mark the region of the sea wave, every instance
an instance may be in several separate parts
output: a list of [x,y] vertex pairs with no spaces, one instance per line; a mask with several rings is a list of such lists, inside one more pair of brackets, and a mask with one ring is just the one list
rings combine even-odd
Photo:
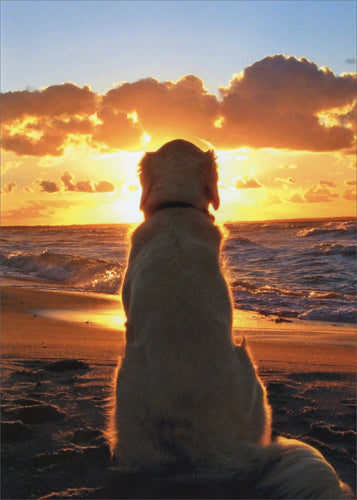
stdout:
[[327,243],[322,243],[317,245],[314,245],[312,249],[312,253],[316,255],[322,255],[326,256],[333,255],[341,255],[347,257],[356,257],[357,253],[357,244],[349,244]]
[[352,236],[356,236],[356,223],[349,221],[347,222],[340,222],[342,223],[332,222],[326,223],[322,226],[314,227],[308,227],[300,230],[297,234],[300,237],[330,236],[341,236],[345,237]]
[[274,316],[290,318],[296,318],[304,320],[312,320],[345,323],[356,323],[357,321],[355,301],[353,296],[337,292],[314,290],[292,290],[270,285],[259,286],[246,280],[233,280],[231,284],[233,291],[235,305],[238,309],[251,310],[267,316]]
[[44,282],[51,282],[64,284],[71,288],[79,289],[85,291],[92,291],[106,293],[115,293],[119,288],[121,282],[123,265],[103,259],[85,258],[78,255],[70,255],[57,253],[46,250],[40,253],[27,253],[19,252],[4,254],[6,253],[0,253],[0,265],[2,275],[6,277],[13,277],[27,279],[38,279]]
[[311,309],[299,315],[299,319],[307,320],[320,321],[325,321],[341,323],[357,323],[357,312],[356,307],[350,306],[346,306],[334,309],[329,306],[325,306],[317,309]]

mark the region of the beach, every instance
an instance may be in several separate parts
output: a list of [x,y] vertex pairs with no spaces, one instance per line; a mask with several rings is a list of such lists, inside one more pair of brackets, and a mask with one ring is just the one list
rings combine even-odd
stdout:
[[[119,296],[31,288],[12,285],[2,287],[1,338],[2,370],[2,498],[233,498],[244,498],[236,491],[234,482],[174,484],[166,478],[137,477],[110,470],[110,455],[106,431],[116,366],[124,351],[124,317]],[[305,322],[296,320],[289,322],[243,311],[235,311],[234,334],[236,344],[245,335],[260,374],[267,388],[270,403],[273,409],[273,435],[298,438],[316,447],[334,467],[340,477],[355,491],[355,361],[355,331],[352,326]]]

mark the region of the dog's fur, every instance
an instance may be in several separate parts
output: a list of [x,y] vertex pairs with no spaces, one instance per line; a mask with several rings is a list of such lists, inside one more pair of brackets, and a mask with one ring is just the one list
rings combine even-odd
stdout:
[[[178,140],[166,144],[156,152],[146,154],[141,162],[142,206],[146,221],[133,232],[131,251],[122,291],[122,300],[127,317],[126,330],[127,341],[125,356],[117,377],[115,421],[117,436],[115,455],[119,468],[157,472],[189,471],[209,475],[235,473],[246,480],[251,477],[252,489],[262,498],[343,498],[342,488],[334,471],[316,450],[298,441],[286,440],[271,443],[271,418],[265,391],[252,362],[245,340],[238,347],[232,343],[232,300],[219,263],[221,232],[208,215],[209,204],[218,209],[217,169],[213,151],[204,152],[189,142]],[[161,206],[168,203],[183,202],[193,206]]]

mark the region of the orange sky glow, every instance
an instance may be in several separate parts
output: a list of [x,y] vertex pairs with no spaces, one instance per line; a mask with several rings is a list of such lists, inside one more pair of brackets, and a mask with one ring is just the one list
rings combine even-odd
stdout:
[[73,224],[137,222],[141,219],[139,204],[141,192],[137,174],[137,165],[145,151],[155,150],[169,140],[180,138],[192,141],[203,150],[215,149],[219,169],[219,187],[221,206],[215,217],[220,221],[282,219],[348,216],[356,214],[356,73],[347,73],[337,76],[326,66],[320,67],[307,59],[274,55],[255,62],[233,77],[226,86],[220,86],[219,95],[211,94],[197,75],[186,75],[175,81],[159,81],[153,78],[121,83],[103,94],[95,93],[89,85],[81,87],[73,83],[63,83],[39,89],[3,92],[1,102],[2,132],[2,225]]

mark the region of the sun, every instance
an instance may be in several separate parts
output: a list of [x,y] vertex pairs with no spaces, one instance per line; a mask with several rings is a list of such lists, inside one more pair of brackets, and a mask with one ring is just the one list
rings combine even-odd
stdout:
[[112,210],[114,217],[125,223],[135,223],[142,222],[143,218],[143,214],[140,210],[141,189],[139,181],[136,177],[123,184],[120,190],[120,197],[116,198],[112,205]]

